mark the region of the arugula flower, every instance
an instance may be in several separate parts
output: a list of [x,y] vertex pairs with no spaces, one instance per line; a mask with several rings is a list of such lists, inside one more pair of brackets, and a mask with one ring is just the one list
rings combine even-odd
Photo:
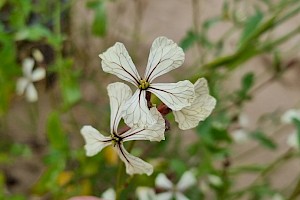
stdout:
[[107,51],[99,55],[102,60],[102,67],[103,71],[113,74],[126,81],[131,83],[138,88],[131,98],[125,103],[122,115],[127,125],[151,126],[156,123],[156,121],[153,115],[152,116],[147,105],[146,92],[152,93],[155,95],[165,104],[171,109],[177,111],[185,107],[190,105],[194,97],[194,87],[192,83],[187,80],[174,83],[153,83],[154,79],[168,72],[181,66],[184,61],[184,52],[178,45],[171,40],[165,37],[159,37],[153,41],[145,73],[143,77],[140,76],[125,47],[122,43],[117,42],[114,46],[110,47]]
[[17,80],[16,89],[18,95],[23,95],[25,92],[25,95],[26,99],[30,102],[34,102],[38,100],[38,96],[36,88],[34,86],[33,82],[35,82],[43,79],[46,75],[46,71],[45,69],[40,67],[34,70],[33,71],[34,64],[34,60],[31,58],[25,58],[22,64],[23,77],[22,77]]
[[110,101],[111,113],[110,136],[104,136],[97,130],[91,126],[85,126],[81,129],[81,133],[84,138],[86,143],[85,148],[87,156],[93,156],[99,152],[104,148],[112,144],[114,150],[116,151],[120,158],[125,164],[126,168],[126,172],[131,175],[134,174],[144,174],[151,175],[153,171],[153,167],[148,163],[144,161],[139,158],[132,155],[124,148],[123,143],[127,141],[138,140],[142,140],[159,141],[164,140],[165,123],[164,120],[156,108],[151,108],[149,112],[152,115],[156,122],[155,124],[146,128],[134,126],[130,129],[124,133],[118,133],[117,129],[121,118],[121,112],[123,109],[125,101],[126,101],[132,96],[132,92],[128,85],[118,82],[117,83],[109,84],[107,88]]

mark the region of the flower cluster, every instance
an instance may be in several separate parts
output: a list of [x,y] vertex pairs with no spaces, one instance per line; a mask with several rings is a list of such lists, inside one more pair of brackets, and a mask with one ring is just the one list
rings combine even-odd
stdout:
[[[198,123],[208,117],[214,108],[216,103],[215,97],[210,96],[206,80],[203,78],[198,79],[194,85],[189,80],[180,81],[176,83],[157,83],[153,82],[155,78],[181,66],[184,61],[184,52],[178,45],[171,40],[165,37],[158,37],[153,43],[151,48],[147,66],[143,77],[140,76],[135,66],[124,45],[118,42],[113,46],[99,56],[102,60],[102,67],[103,71],[113,74],[124,80],[133,84],[137,88],[133,95],[130,87],[120,82],[109,84],[107,88],[110,100],[111,114],[110,136],[105,136],[91,126],[84,126],[81,131],[86,143],[85,148],[87,156],[92,156],[96,154],[106,147],[112,145],[114,149],[125,164],[127,173],[131,175],[136,173],[140,174],[144,173],[148,175],[152,174],[154,168],[150,164],[132,155],[124,148],[123,143],[127,141],[138,140],[160,141],[165,139],[164,134],[167,125],[164,116],[172,111],[178,124],[180,129],[184,130],[196,127]],[[152,94],[161,99],[162,105],[157,107],[152,104],[150,99]],[[119,123],[122,118],[128,127],[126,131],[118,131],[118,127]]]

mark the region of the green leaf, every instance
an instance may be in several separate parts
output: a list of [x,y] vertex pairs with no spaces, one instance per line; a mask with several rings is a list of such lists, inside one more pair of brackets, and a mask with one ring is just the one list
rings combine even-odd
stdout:
[[68,141],[67,136],[63,130],[61,120],[58,113],[54,111],[49,115],[49,116],[47,120],[47,137],[49,141],[49,144],[51,148],[58,151],[62,154],[66,154],[68,150]]
[[19,41],[21,40],[25,40],[36,41],[40,40],[44,38],[48,38],[51,34],[51,32],[46,27],[36,24],[38,25],[35,25],[21,29],[17,32],[16,32],[15,36],[15,40]]
[[250,98],[249,94],[248,94],[251,88],[253,87],[254,83],[255,77],[253,72],[248,72],[250,73],[245,74],[242,79],[241,82],[242,87],[241,88],[238,92],[237,90],[237,94],[241,101],[244,100],[250,99]]
[[293,122],[296,127],[297,131],[297,137],[298,143],[297,143],[299,146],[300,149],[300,120],[295,118],[294,117]]
[[182,175],[187,169],[186,164],[183,160],[177,159],[172,159],[170,163],[170,168],[174,171],[175,171],[178,176]]
[[87,7],[94,10],[95,14],[94,19],[92,25],[92,33],[97,36],[102,37],[106,35],[107,29],[107,22],[106,9],[104,1],[98,0],[94,1],[91,1],[87,3]]
[[192,31],[188,31],[187,35],[184,37],[180,43],[180,48],[181,46],[184,51],[185,51],[191,47],[198,39],[198,36]]
[[271,149],[276,149],[277,147],[277,145],[267,136],[262,132],[258,131],[255,131],[250,134],[251,137],[256,140],[265,147]]
[[252,33],[254,33],[256,29],[262,21],[263,17],[263,13],[258,10],[257,10],[255,14],[248,19],[245,24],[244,29],[241,35],[240,40],[240,46],[243,45],[244,42],[251,37]]

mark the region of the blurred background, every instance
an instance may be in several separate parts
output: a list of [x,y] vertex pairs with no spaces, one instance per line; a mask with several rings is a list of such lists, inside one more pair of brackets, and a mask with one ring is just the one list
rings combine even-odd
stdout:
[[[118,162],[118,158],[110,147],[94,157],[85,157],[84,142],[79,132],[83,125],[90,125],[108,134],[110,111],[106,88],[108,84],[120,80],[103,72],[98,55],[117,42],[124,43],[138,70],[143,73],[146,65],[152,41],[159,36],[165,36],[173,40],[184,49],[186,56],[183,66],[161,77],[157,81],[169,82],[187,79],[194,82],[202,76],[208,80],[211,95],[217,99],[217,105],[211,116],[194,129],[186,131],[179,130],[173,116],[168,116],[172,129],[166,133],[166,140],[159,143],[138,142],[132,152],[154,165],[154,174],[150,176],[122,176],[125,183],[120,199],[137,199],[136,188],[142,186],[152,187],[159,193],[154,180],[159,172],[165,173],[175,184],[185,171],[192,170],[197,178],[197,184],[184,193],[190,199],[300,199],[300,165],[299,152],[300,130],[300,79],[299,46],[300,38],[300,2],[296,0],[209,0],[65,0],[44,1],[34,0],[0,0],[0,165],[0,199],[10,200],[67,199],[74,196],[85,195],[101,196],[104,191],[115,186]],[[16,92],[22,76],[33,82],[24,71],[24,61],[29,58],[34,61],[32,74],[37,70],[45,71],[45,75],[33,83],[39,97],[33,101],[26,88],[23,92]]]

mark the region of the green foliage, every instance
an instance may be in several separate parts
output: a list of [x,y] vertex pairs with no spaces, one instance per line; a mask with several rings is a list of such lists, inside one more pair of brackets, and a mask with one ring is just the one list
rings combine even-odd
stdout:
[[263,132],[259,131],[255,131],[251,133],[251,137],[256,140],[263,146],[270,149],[276,149],[277,147],[277,146],[272,140],[272,139],[265,135]]
[[102,37],[106,35],[107,29],[107,22],[105,2],[104,0],[93,0],[95,1],[90,1],[87,3],[87,7],[93,10],[95,13],[94,19],[92,25],[92,33],[96,36]]

